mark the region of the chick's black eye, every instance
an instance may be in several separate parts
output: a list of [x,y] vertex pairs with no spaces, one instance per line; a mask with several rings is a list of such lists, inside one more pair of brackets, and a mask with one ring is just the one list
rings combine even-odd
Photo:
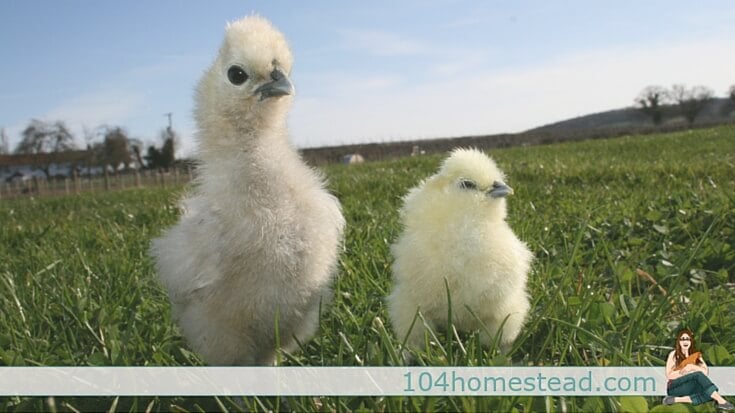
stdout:
[[462,189],[469,189],[473,190],[477,189],[477,187],[476,183],[470,180],[460,180],[458,186]]
[[241,67],[237,66],[231,66],[228,70],[227,75],[230,82],[235,85],[242,85],[248,78],[247,74]]

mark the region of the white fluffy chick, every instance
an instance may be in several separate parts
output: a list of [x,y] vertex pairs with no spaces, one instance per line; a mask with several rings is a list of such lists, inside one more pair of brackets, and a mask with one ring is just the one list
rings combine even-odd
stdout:
[[178,223],[153,242],[151,250],[160,279],[168,291],[174,314],[188,343],[210,365],[268,365],[274,363],[278,336],[282,349],[293,351],[312,336],[317,327],[320,304],[329,302],[344,224],[339,201],[326,191],[323,177],[304,163],[287,138],[286,117],[294,90],[289,78],[293,58],[284,36],[265,19],[258,16],[250,16],[227,25],[224,41],[212,66],[206,71],[197,88],[195,116],[197,123],[199,174],[195,186],[182,202],[183,213]]
[[451,298],[453,324],[460,331],[481,330],[481,340],[484,345],[490,344],[502,326],[501,350],[507,351],[519,333],[529,309],[529,300],[526,289],[527,277],[533,257],[526,244],[519,240],[506,222],[506,197],[514,192],[505,182],[505,175],[487,155],[475,149],[455,149],[444,162],[439,172],[412,189],[405,197],[400,214],[403,230],[392,248],[394,289],[388,300],[389,312],[397,338],[402,341],[408,334],[408,344],[419,347],[424,341],[425,326],[419,317],[411,328],[418,309],[432,329],[446,329],[448,316],[447,283]]

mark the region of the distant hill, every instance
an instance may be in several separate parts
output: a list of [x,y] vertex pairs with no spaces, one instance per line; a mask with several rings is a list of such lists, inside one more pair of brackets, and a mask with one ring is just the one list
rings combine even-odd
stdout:
[[[663,124],[655,127],[650,117],[633,107],[612,110],[565,120],[531,129],[521,133],[454,137],[441,139],[432,139],[382,143],[372,143],[301,149],[301,155],[312,165],[344,162],[345,155],[360,154],[367,162],[401,157],[419,153],[443,153],[457,147],[473,147],[484,150],[514,146],[549,144],[559,142],[605,138],[624,135],[666,132],[688,129],[689,126],[683,116],[679,115],[674,106],[667,106],[664,111]],[[729,123],[735,125],[735,105],[730,99],[714,98],[702,111],[694,122],[693,128],[702,128]]]
[[[553,123],[528,130],[523,133],[540,133],[600,129],[628,129],[649,128],[653,126],[651,117],[632,107],[624,108],[586,115]],[[695,120],[695,125],[701,124],[706,125],[723,123],[733,119],[732,117],[735,110],[735,105],[730,99],[722,98],[713,98]],[[682,116],[678,114],[674,106],[670,105],[664,107],[663,127],[685,125],[686,121]]]
[[[669,106],[665,108],[662,126],[654,126],[649,116],[632,107],[591,114],[538,127],[521,133],[454,137],[439,139],[416,140],[382,143],[372,143],[301,149],[301,155],[310,163],[314,165],[344,162],[345,156],[359,153],[365,161],[374,161],[409,156],[418,153],[444,153],[456,147],[473,147],[483,150],[494,148],[527,145],[549,144],[558,142],[605,138],[634,134],[643,134],[676,131],[690,128],[685,119],[677,114],[675,106]],[[735,105],[729,99],[715,98],[702,110],[692,128],[702,128],[726,123],[735,124]]]

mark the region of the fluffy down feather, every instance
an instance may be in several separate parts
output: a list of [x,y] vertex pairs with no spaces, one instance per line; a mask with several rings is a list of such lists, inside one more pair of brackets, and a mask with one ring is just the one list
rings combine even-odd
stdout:
[[224,41],[212,66],[206,71],[197,88],[195,117],[198,125],[198,176],[195,186],[182,202],[183,213],[178,223],[153,242],[151,250],[160,280],[169,292],[173,313],[190,345],[207,363],[215,365],[272,365],[275,356],[277,325],[281,346],[289,352],[312,336],[317,326],[320,303],[328,303],[344,222],[338,201],[326,191],[323,178],[304,163],[289,142],[286,127],[286,115],[294,92],[289,80],[292,58],[286,39],[266,20],[256,15],[228,24]]
[[[482,322],[492,336],[482,332],[481,339],[487,345],[502,326],[501,347],[506,350],[519,333],[529,309],[529,301],[526,290],[527,277],[532,259],[532,254],[524,243],[517,238],[506,222],[506,196],[512,194],[512,189],[505,184],[505,176],[491,159],[481,152],[469,149],[456,149],[444,163],[439,172],[412,189],[404,199],[404,204],[400,212],[403,230],[392,248],[394,289],[387,301],[394,330],[400,341],[408,335],[408,343],[417,346],[424,342],[425,327],[419,318],[409,334],[410,327],[418,309],[432,329],[446,327],[448,317],[446,280],[451,295],[453,324],[460,331],[484,330],[477,318]],[[477,319],[466,309],[471,308]]]

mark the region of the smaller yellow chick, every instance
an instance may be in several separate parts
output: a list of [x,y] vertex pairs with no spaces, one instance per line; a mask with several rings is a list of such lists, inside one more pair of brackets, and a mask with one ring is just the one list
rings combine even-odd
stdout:
[[[409,333],[418,309],[432,329],[446,327],[448,318],[447,283],[451,299],[453,324],[460,331],[481,330],[481,342],[487,346],[502,327],[501,349],[507,351],[520,332],[530,306],[526,285],[532,259],[532,255],[525,243],[519,240],[506,222],[506,198],[514,192],[505,182],[505,176],[492,159],[480,151],[472,149],[455,149],[444,162],[439,172],[409,191],[400,212],[403,230],[392,248],[394,288],[387,300],[391,320],[398,339],[403,340],[408,334],[408,344],[418,346],[424,342],[425,326],[418,319]],[[491,335],[485,333],[480,321]]]

